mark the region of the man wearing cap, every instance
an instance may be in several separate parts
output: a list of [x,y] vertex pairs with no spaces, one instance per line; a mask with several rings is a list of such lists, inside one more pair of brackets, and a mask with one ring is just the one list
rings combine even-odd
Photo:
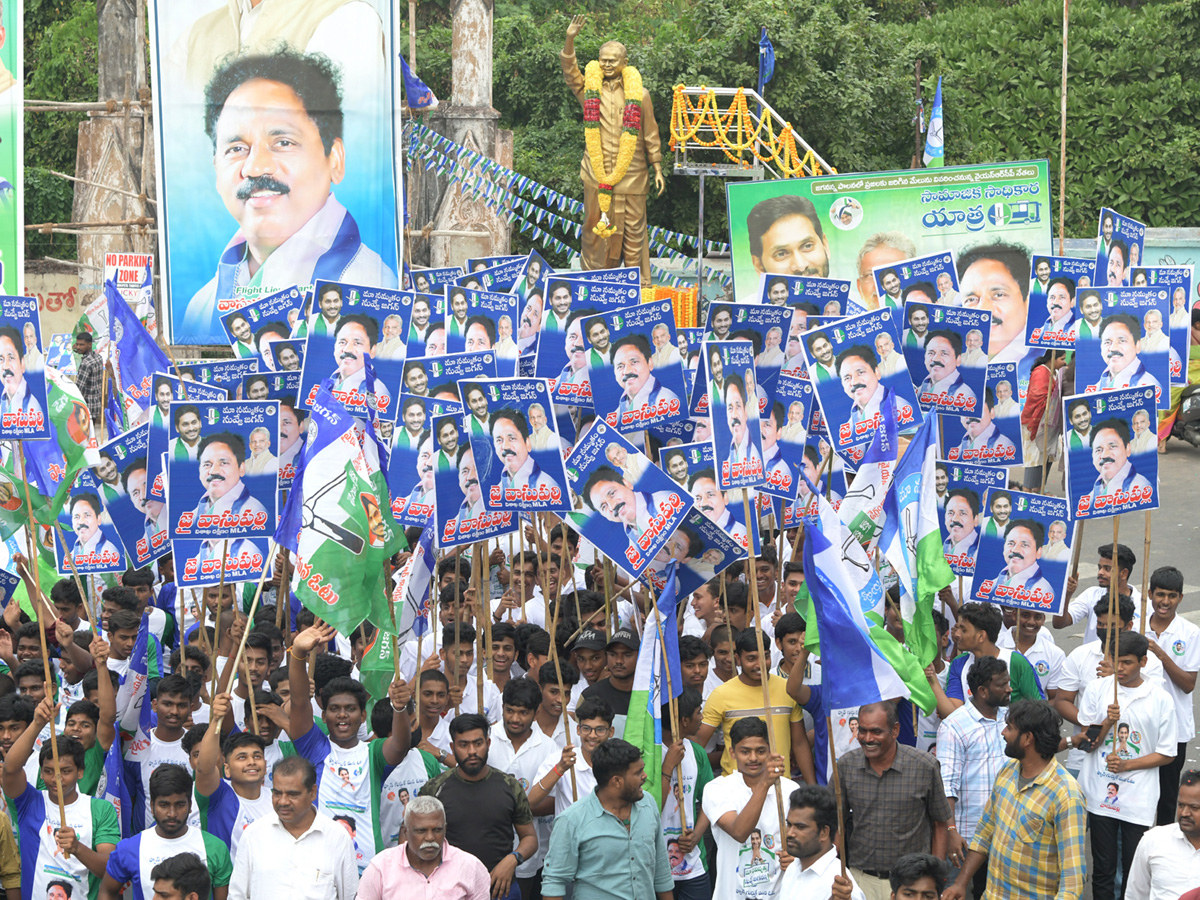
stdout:
[[588,687],[582,694],[583,699],[597,698],[606,701],[614,711],[613,735],[623,735],[631,697],[640,641],[628,628],[621,628],[614,632],[606,647],[606,662],[609,676]]

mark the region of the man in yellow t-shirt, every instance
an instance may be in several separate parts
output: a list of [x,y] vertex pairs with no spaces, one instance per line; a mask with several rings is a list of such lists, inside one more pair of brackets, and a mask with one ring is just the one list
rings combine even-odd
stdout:
[[[704,747],[719,727],[724,732],[725,748],[721,762],[723,774],[730,774],[737,769],[729,749],[732,745],[730,731],[737,720],[749,717],[763,718],[774,731],[775,750],[792,764],[808,783],[815,783],[812,752],[803,725],[803,711],[787,693],[785,678],[769,674],[770,711],[764,710],[762,685],[763,667],[759,658],[757,641],[753,628],[747,628],[736,637],[734,648],[735,661],[740,672],[737,676],[714,689],[704,704],[702,723],[694,740]],[[769,639],[764,634],[764,653],[769,653]]]

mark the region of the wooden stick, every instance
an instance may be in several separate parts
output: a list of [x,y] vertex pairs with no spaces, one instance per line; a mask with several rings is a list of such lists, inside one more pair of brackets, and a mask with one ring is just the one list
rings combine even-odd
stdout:
[[[255,699],[255,692],[258,688],[251,679],[251,675],[248,664],[243,655],[242,662],[242,675],[246,681],[253,733],[257,735],[261,736],[258,714]],[[249,630],[249,623],[247,623],[247,630]]]
[[1052,351],[1050,362],[1050,381],[1047,388],[1047,400],[1041,424],[1042,432],[1042,451],[1040,464],[1041,472],[1039,479],[1039,493],[1044,494],[1048,492],[1047,478],[1048,468],[1048,439],[1051,408],[1049,401],[1051,390],[1055,377],[1055,362],[1057,358],[1057,351]]
[[[221,611],[223,603],[223,594],[225,582],[227,551],[228,540],[222,542],[222,549],[221,566],[218,590],[217,607],[215,619],[214,640],[214,650],[218,650],[220,645],[220,633]],[[213,669],[210,698],[215,698],[218,680],[218,675],[215,664],[216,657],[214,652],[213,661]],[[264,564],[260,578],[260,587],[267,568]],[[231,607],[231,613],[236,614],[236,597]],[[249,620],[245,631],[249,632]]]
[[[775,755],[777,750],[770,697],[770,657],[765,654],[761,615],[755,570],[755,556],[751,545],[748,555],[750,602],[754,610],[754,625],[763,697],[763,706],[768,732],[770,754]],[[787,828],[782,796],[776,783],[776,801],[781,836],[786,834]],[[744,513],[749,524],[751,515],[749,491],[743,489]],[[785,763],[790,767],[790,759]]]
[[1118,558],[1117,547],[1119,534],[1120,514],[1113,517],[1112,571],[1110,576],[1108,617],[1110,622],[1108,631],[1114,680],[1114,704],[1118,703],[1119,684],[1116,673],[1117,667],[1117,648],[1120,629],[1113,629],[1118,606],[1117,597],[1118,570],[1117,565]]
[[[180,630],[181,663],[185,661],[186,657],[186,650],[188,643],[187,639],[186,618],[186,607],[185,590],[177,588],[177,592],[179,599],[179,617],[178,621]],[[200,622],[201,628],[204,623]]]
[[[510,577],[509,587],[511,590],[512,582],[513,567],[516,561],[513,550],[513,544],[512,533],[508,534],[508,554]],[[523,574],[523,568],[519,580],[519,595],[521,608],[523,613],[524,607]],[[513,621],[512,609],[508,610],[508,620],[511,625]],[[518,527],[518,534],[520,530]]]
[[[37,531],[31,503],[25,502],[28,519],[28,528],[26,534],[33,583],[37,595],[42,596],[37,551]],[[59,785],[56,789],[60,818],[60,828],[67,827],[64,801],[61,789],[61,773],[56,734],[56,723],[52,720],[49,724],[53,768]],[[39,615],[36,622],[40,641],[44,671],[45,693],[51,698],[52,710],[55,684],[50,665],[50,657],[45,632],[45,624]],[[27,476],[24,446],[18,444],[15,449],[18,454],[22,484],[27,502],[30,494]],[[65,849],[63,853],[64,858],[69,858],[69,854]]]
[[484,688],[486,651],[484,645],[484,637],[487,620],[491,619],[490,602],[485,601],[480,571],[486,563],[483,557],[487,549],[486,541],[474,545],[472,556],[472,579],[475,583],[475,596],[480,605],[479,618],[476,639],[479,646],[479,652],[476,661],[476,677],[477,713],[484,714]]
[[1065,255],[1065,229],[1064,225],[1065,213],[1066,178],[1066,139],[1068,48],[1069,0],[1064,0],[1063,11],[1062,42],[1061,109],[1060,142],[1059,216],[1059,255]]
[[846,859],[844,835],[844,817],[843,798],[841,789],[839,772],[837,764],[835,742],[833,738],[834,733],[831,715],[827,714],[827,721],[828,749],[832,772],[832,782],[837,810],[838,824],[838,833],[836,841],[842,877],[846,877]]
[[[663,629],[661,612],[657,605],[657,601],[651,590],[651,598],[654,609],[654,617],[660,648],[663,670],[665,674],[671,732],[673,740],[681,740],[677,701],[674,695],[668,662],[666,658],[667,651]],[[687,833],[691,830],[687,824],[687,819],[683,801],[682,787],[683,783],[682,760],[676,766],[676,775],[678,792],[677,796],[683,833]]]
[[[560,663],[555,636],[560,610],[560,604],[556,603],[554,609],[550,632],[550,652],[551,658],[554,663],[558,689],[562,705],[561,714],[563,719],[565,744],[571,745],[570,720],[568,709],[569,697],[566,693],[562,679]],[[573,802],[578,802],[578,790],[575,770],[573,766],[569,769]]]
[[[249,625],[258,607],[262,593],[267,569],[264,565],[258,581],[252,603],[247,616],[247,626],[244,630],[234,656],[226,662],[226,668],[220,673],[227,685],[231,683],[233,674],[241,663],[250,629]],[[211,727],[220,727],[221,720],[219,716]],[[276,549],[273,545],[267,558],[272,558]],[[315,659],[316,653],[315,647],[309,659]],[[249,686],[251,693],[254,687]],[[230,678],[224,678],[227,673]],[[216,668],[214,659],[214,670]]]
[[1071,571],[1071,577],[1077,579],[1079,571],[1079,565],[1082,548],[1082,542],[1084,527],[1086,520],[1077,520],[1072,552]]
[[[1148,595],[1150,572],[1151,524],[1151,510],[1145,510],[1145,527],[1142,586],[1140,604],[1140,633],[1144,635],[1147,627]],[[1115,557],[1114,558],[1114,569],[1116,568]]]
[[[64,558],[67,562],[88,614],[88,621],[94,636],[98,638],[99,632],[93,611],[83,584],[74,561],[73,556],[67,549],[67,544],[61,527],[56,520],[55,527],[58,538],[64,549]],[[1143,595],[1143,607],[1146,602]]]
[[[455,583],[454,634],[454,649],[452,653],[453,659],[451,663],[453,678],[452,686],[459,687],[459,657],[457,649],[461,639],[461,579],[457,564],[458,560],[456,558],[454,571]],[[459,715],[460,703],[455,702],[454,707],[455,716]]]

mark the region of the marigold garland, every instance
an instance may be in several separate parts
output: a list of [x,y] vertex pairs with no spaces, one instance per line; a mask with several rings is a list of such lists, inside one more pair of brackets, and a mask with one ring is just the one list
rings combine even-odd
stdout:
[[622,131],[615,168],[611,174],[605,170],[600,132],[600,91],[603,81],[599,61],[590,61],[585,68],[584,119],[585,142],[592,170],[598,181],[598,199],[601,212],[600,220],[592,229],[595,234],[603,238],[611,237],[617,230],[609,222],[608,216],[615,187],[625,177],[633,158],[641,130],[643,81],[636,67],[626,65],[622,73],[625,102],[622,123]]

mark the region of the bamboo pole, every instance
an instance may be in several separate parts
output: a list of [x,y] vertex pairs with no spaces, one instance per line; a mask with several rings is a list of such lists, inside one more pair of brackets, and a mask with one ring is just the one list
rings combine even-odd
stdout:
[[58,538],[64,549],[64,557],[67,562],[88,614],[88,622],[95,637],[99,637],[99,631],[92,608],[88,600],[88,596],[78,572],[73,556],[67,549],[67,543],[60,524],[56,520],[55,527]]
[[[663,628],[661,612],[658,607],[657,601],[651,590],[651,601],[654,607],[654,615],[662,662],[663,670],[665,674],[671,732],[673,740],[682,740],[678,712],[677,700],[674,694],[668,662],[666,658],[667,650]],[[691,829],[688,826],[682,791],[683,782],[682,759],[676,766],[676,786],[678,790],[677,796],[683,834],[689,833]]]
[[[233,673],[237,672],[238,668],[242,661],[247,638],[250,632],[250,627],[244,629],[234,656],[226,662],[226,666],[221,675],[227,674],[231,677],[224,679],[227,685],[231,683]],[[247,627],[252,619],[260,602],[267,569],[264,565],[259,577],[253,599],[248,614]],[[221,720],[218,718],[211,727],[220,727]],[[214,685],[216,676],[214,659]],[[315,647],[311,658],[316,656]],[[249,688],[252,694],[253,688],[252,684]],[[276,547],[272,547],[272,556]]]
[[832,782],[837,810],[838,824],[838,833],[836,841],[842,877],[846,878],[846,859],[844,829],[844,805],[836,756],[835,741],[831,738],[834,734],[831,715],[826,714],[827,722],[828,748],[832,772]]
[[[1147,627],[1148,597],[1150,570],[1151,526],[1151,510],[1145,510],[1145,526],[1142,587],[1140,602],[1140,633],[1144,635]],[[1116,568],[1115,553],[1114,554],[1114,569]]]
[[1114,705],[1118,703],[1119,682],[1116,676],[1118,652],[1117,648],[1120,628],[1114,629],[1115,617],[1117,613],[1118,558],[1117,549],[1119,534],[1120,514],[1113,517],[1112,571],[1110,576],[1108,617],[1109,621],[1109,639],[1114,681]]
[[[556,603],[554,609],[550,632],[550,654],[554,664],[558,689],[562,706],[561,711],[564,727],[564,737],[566,746],[571,744],[570,720],[568,709],[569,697],[566,693],[561,674],[561,668],[555,636],[557,627],[561,604]],[[569,769],[573,802],[577,802],[579,798],[576,774],[573,766]]]
[[[219,650],[220,642],[220,627],[226,569],[227,547],[228,541],[222,541],[222,547],[221,568],[218,589],[217,605],[213,640],[214,646],[212,681],[210,691],[210,699],[215,698],[218,680],[218,675],[216,665],[216,654]],[[265,576],[266,568],[265,563],[259,581]],[[234,608],[236,604],[236,600],[231,606],[231,614],[235,614]],[[249,622],[247,622],[247,632],[249,629]],[[236,668],[232,671],[236,672]]]
[[1066,132],[1067,98],[1068,48],[1069,9],[1070,0],[1064,0],[1063,11],[1062,40],[1061,110],[1060,139],[1059,217],[1059,238],[1058,253],[1065,256],[1065,225],[1066,165]]

